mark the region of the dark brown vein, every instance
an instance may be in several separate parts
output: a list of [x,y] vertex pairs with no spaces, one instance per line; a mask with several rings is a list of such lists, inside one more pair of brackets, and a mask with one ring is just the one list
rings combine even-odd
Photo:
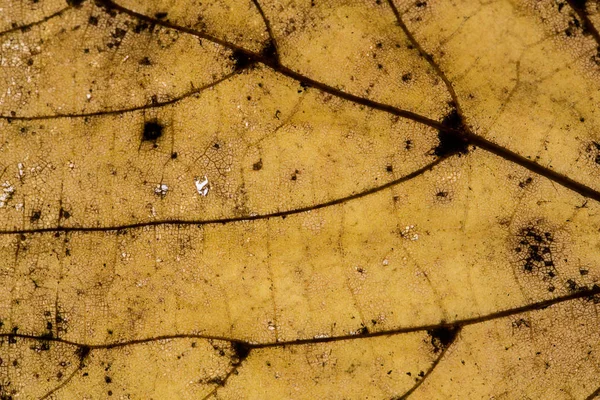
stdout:
[[[266,16],[258,0],[251,0],[257,9],[265,25],[269,38],[270,43],[267,44],[267,48],[263,52],[265,56],[274,58],[275,62],[279,64],[279,51],[276,39],[271,26],[270,22]],[[268,47],[272,46],[272,48]]]
[[63,14],[67,10],[71,9],[71,7],[66,7],[59,10],[37,21],[26,24],[15,26],[9,29],[0,32],[0,37],[10,33],[18,31],[26,31],[33,27],[44,23],[50,20]]
[[424,50],[420,44],[404,23],[400,14],[397,8],[392,0],[386,0],[392,10],[396,18],[398,24],[411,43],[421,56],[425,58],[425,59],[434,70],[437,75],[441,78],[445,85],[458,112],[461,113],[461,111],[457,96],[451,83],[445,74],[434,60],[432,56]]
[[592,393],[588,396],[587,396],[585,400],[593,400],[600,396],[600,387],[599,387]]
[[361,334],[351,334],[336,336],[301,339],[286,341],[260,343],[243,341],[235,338],[197,334],[174,334],[133,340],[92,345],[80,343],[63,339],[32,335],[13,333],[0,333],[0,338],[16,338],[54,342],[58,342],[92,350],[98,349],[113,349],[161,340],[168,340],[192,338],[197,339],[228,341],[232,345],[236,343],[249,349],[274,348],[312,344],[358,340],[366,338],[389,336],[418,332],[424,332],[439,329],[461,329],[467,326],[479,324],[516,315],[545,309],[562,303],[579,299],[589,300],[593,297],[600,294],[600,286],[595,285],[591,288],[576,291],[567,295],[557,297],[479,316],[455,320],[451,322],[443,321],[437,324],[429,324],[378,331]]
[[221,83],[226,81],[238,74],[238,71],[234,71],[225,75],[217,80],[198,88],[193,89],[179,96],[165,101],[148,103],[143,105],[113,110],[106,110],[84,113],[61,113],[49,115],[29,116],[12,116],[0,115],[0,119],[5,119],[13,121],[23,121],[46,120],[69,118],[74,118],[93,117],[111,115],[116,115],[150,109],[163,107],[177,103],[185,99],[202,93],[202,92],[214,87]]
[[454,342],[454,341],[448,345],[448,346],[441,350],[439,354],[425,373],[411,388],[402,395],[394,398],[391,400],[405,400],[422,385],[425,381],[431,374],[437,366],[446,353],[448,349]]
[[61,389],[69,383],[75,375],[77,373],[82,369],[84,365],[81,362],[76,369],[65,379],[58,385],[49,391],[38,400],[42,400],[50,398],[54,393]]
[[177,219],[140,222],[115,226],[93,227],[67,227],[63,226],[42,228],[18,229],[0,231],[0,235],[37,233],[60,232],[96,232],[119,231],[127,229],[141,228],[149,226],[172,225],[195,225],[199,226],[221,224],[268,219],[280,217],[284,218],[288,216],[342,204],[357,199],[373,194],[417,177],[430,170],[449,157],[441,157],[411,173],[382,185],[354,194],[315,205],[303,207],[291,210],[274,212],[272,213],[246,216],[205,220],[189,220]]
[[592,35],[592,36],[600,47],[600,34],[596,27],[593,24],[586,13],[585,2],[574,0],[567,0],[567,2],[571,8],[575,11],[583,23],[584,31]]

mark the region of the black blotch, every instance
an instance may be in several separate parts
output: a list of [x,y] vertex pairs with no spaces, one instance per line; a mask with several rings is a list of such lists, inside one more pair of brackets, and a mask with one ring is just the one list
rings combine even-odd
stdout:
[[253,164],[253,169],[254,171],[258,171],[262,169],[263,165],[262,159],[259,159],[259,161]]
[[105,378],[104,379],[107,384],[109,384],[113,381],[112,380],[109,376],[105,376]]
[[405,141],[405,150],[409,150],[411,149],[413,145],[412,140],[411,141],[410,139]]
[[91,348],[88,346],[80,346],[80,347],[76,349],[75,353],[78,358],[79,358],[81,364],[82,363],[83,363],[86,358],[87,358],[91,351]]
[[417,1],[415,4],[415,6],[421,8],[421,7],[425,7],[427,6],[427,2],[425,1]]
[[402,79],[403,82],[409,82],[412,78],[412,74],[410,73],[406,73],[404,74],[403,74],[401,79]]
[[149,121],[144,124],[143,133],[143,141],[155,141],[162,136],[164,127],[156,121]]
[[171,159],[176,159],[178,157],[178,153],[176,152],[172,152],[171,155]]
[[363,325],[362,327],[357,330],[357,334],[361,335],[365,335],[369,334],[369,329],[365,326]]
[[252,349],[251,347],[244,343],[240,342],[232,342],[231,345],[234,352],[234,355],[236,359],[233,363],[233,365],[238,365],[246,359],[250,353]]
[[152,63],[148,56],[144,57],[139,61],[140,66],[141,65],[148,66],[152,65]]
[[33,222],[31,223],[39,221],[41,217],[41,211],[34,211],[30,217],[30,221]]
[[444,191],[440,191],[436,193],[436,197],[440,198],[444,198],[448,197],[448,192]]
[[97,26],[99,21],[97,17],[93,16],[91,16],[88,18],[88,22],[90,25]]
[[581,276],[587,275],[589,272],[588,270],[584,269],[580,269],[579,271]]
[[262,50],[262,56],[267,59],[271,60],[273,62],[277,62],[278,57],[277,52],[276,46],[272,40],[269,40],[265,47]]
[[165,19],[167,17],[168,13],[166,12],[158,12],[154,14],[155,18],[160,19]]
[[431,338],[431,343],[434,349],[434,353],[445,350],[449,345],[453,343],[457,336],[460,330],[460,326],[442,326],[427,331]]
[[59,212],[59,217],[62,219],[67,219],[71,217],[71,213],[68,211],[62,208],[61,208]]
[[236,71],[241,71],[248,68],[254,64],[254,60],[251,59],[247,54],[240,50],[234,50],[232,54],[228,57],[233,63]]
[[464,154],[468,153],[468,140],[464,134],[465,127],[462,118],[454,107],[451,112],[442,120],[442,125],[450,130],[440,130],[438,134],[439,144],[434,150],[434,154],[439,157],[447,156],[455,154]]
[[391,173],[392,171],[393,173],[393,167],[392,165],[388,165],[387,167],[386,165],[386,171]]
[[300,81],[300,83],[301,89],[298,89],[298,93],[302,93],[304,91],[311,86],[307,83],[303,81]]
[[82,5],[85,0],[66,0],[67,4],[70,6],[78,7]]

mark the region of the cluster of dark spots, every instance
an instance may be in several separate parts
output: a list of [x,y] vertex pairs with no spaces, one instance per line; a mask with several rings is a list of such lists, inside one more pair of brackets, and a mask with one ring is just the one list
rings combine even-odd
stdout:
[[291,177],[292,182],[293,181],[296,181],[297,179],[297,175],[300,173],[299,170],[295,170]]
[[523,189],[524,188],[528,186],[532,183],[533,179],[532,177],[529,177],[524,180],[519,182],[519,187]]
[[425,7],[427,6],[427,2],[425,1],[417,1],[415,4],[416,7],[420,8]]
[[258,171],[262,169],[263,165],[263,163],[262,158],[258,161],[254,163],[252,168],[254,171]]
[[133,29],[134,33],[138,34],[150,28],[150,25],[142,20],[135,25]]
[[410,73],[407,73],[403,74],[401,78],[403,82],[408,82],[412,80],[412,74]]
[[453,325],[449,326],[443,326],[433,329],[426,331],[430,337],[431,345],[433,346],[434,354],[444,350],[453,343],[457,336],[460,330],[460,326]]
[[361,324],[361,326],[356,332],[357,335],[368,335],[370,333],[368,327],[363,324]]
[[447,193],[449,192],[443,191],[439,191],[436,193],[436,197],[441,198],[447,198],[449,194]]
[[465,127],[462,118],[455,107],[443,118],[442,122],[442,126],[448,129],[441,129],[438,133],[439,144],[434,148],[433,152],[436,156],[441,157],[457,154],[459,155],[468,153],[469,149],[468,148],[469,142],[465,134]]
[[249,57],[247,53],[246,53],[241,50],[234,50],[228,58],[233,62],[234,68],[238,72],[246,69],[254,65],[255,61]]
[[303,93],[306,89],[310,87],[311,86],[307,83],[302,81],[300,81],[300,85],[301,89],[298,89],[298,93]]
[[110,376],[106,375],[104,378],[105,382],[108,384],[112,383],[112,378]]
[[155,120],[145,122],[143,129],[142,136],[142,140],[147,141],[155,141],[161,137],[163,133],[164,126]]
[[251,347],[244,343],[235,341],[231,343],[231,345],[234,355],[235,360],[231,363],[234,365],[238,365],[246,359],[249,355],[252,349]]
[[512,326],[515,328],[519,328],[523,327],[530,328],[531,326],[530,322],[527,320],[523,318],[521,318],[517,320],[512,322]]
[[591,154],[591,158],[593,159],[596,164],[600,165],[600,143],[593,141],[587,146],[587,147],[586,151]]
[[566,286],[570,293],[571,292],[572,293],[585,290],[589,289],[587,287],[582,285],[578,285],[577,282],[573,279],[567,279],[567,281],[565,283]]
[[543,232],[531,226],[521,229],[518,235],[518,246],[514,249],[525,272],[540,272],[551,278],[556,277],[556,271],[553,256],[554,238],[551,232]]
[[413,146],[412,140],[409,139],[405,141],[405,150],[411,150]]

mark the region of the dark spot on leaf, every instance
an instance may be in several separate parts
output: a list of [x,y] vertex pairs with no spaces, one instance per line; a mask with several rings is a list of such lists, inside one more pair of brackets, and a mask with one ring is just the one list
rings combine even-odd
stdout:
[[234,365],[238,365],[247,358],[250,353],[252,349],[247,344],[240,342],[232,342],[231,346],[232,346],[236,360],[235,359]]
[[104,379],[107,384],[111,383],[112,381],[112,380],[109,376],[105,376],[105,378]]
[[260,159],[260,160],[253,164],[253,169],[254,171],[258,171],[262,169],[263,165],[262,159]]
[[440,198],[446,198],[448,196],[448,192],[442,191],[438,191],[440,192],[436,193],[436,196]]
[[415,6],[420,8],[423,7],[427,6],[427,2],[425,1],[417,1],[415,4]]
[[90,25],[97,26],[99,21],[97,17],[93,16],[91,16],[88,18],[88,22]]
[[468,140],[463,133],[464,129],[464,125],[461,117],[455,108],[442,120],[442,125],[449,130],[440,130],[438,134],[439,144],[434,150],[434,154],[439,157],[441,157],[456,154],[466,154],[468,151]]
[[158,12],[154,14],[155,18],[160,19],[165,19],[167,17],[168,13],[166,12]]
[[409,82],[412,78],[412,74],[410,73],[406,73],[402,75],[402,81],[405,82]]
[[140,66],[141,65],[148,66],[152,65],[152,63],[148,56],[144,57],[139,61]]
[[162,136],[163,131],[164,127],[156,121],[149,121],[144,124],[143,133],[143,140],[148,141],[155,141]]
[[386,171],[391,173],[392,171],[393,173],[393,167],[392,165],[388,165],[387,167],[386,165]]
[[461,328],[457,326],[442,326],[437,328],[427,331],[431,338],[431,343],[434,349],[435,353],[445,349],[455,340],[457,335]]
[[234,50],[232,54],[228,57],[233,62],[235,70],[240,71],[245,69],[249,67],[255,63],[247,54],[240,50]]
[[81,364],[86,358],[87,358],[90,353],[91,349],[90,347],[86,346],[80,346],[75,352],[76,355],[79,359]]
[[276,62],[277,60],[277,50],[273,41],[269,40],[265,47],[262,50],[262,56],[272,61],[272,62]]
[[41,217],[41,211],[36,211],[38,210],[34,211],[30,217],[30,220],[33,224],[33,222],[37,222]]
[[178,153],[176,152],[172,152],[171,155],[171,159],[176,159],[178,157]]

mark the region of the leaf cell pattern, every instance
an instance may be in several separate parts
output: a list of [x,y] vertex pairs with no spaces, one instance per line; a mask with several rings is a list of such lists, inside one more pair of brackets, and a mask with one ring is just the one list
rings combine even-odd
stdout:
[[521,0],[510,1],[296,0],[273,1],[0,0],[0,277],[0,399],[132,398],[228,399],[253,398],[474,398],[596,398],[599,393],[600,212],[599,201],[600,6],[595,1]]

